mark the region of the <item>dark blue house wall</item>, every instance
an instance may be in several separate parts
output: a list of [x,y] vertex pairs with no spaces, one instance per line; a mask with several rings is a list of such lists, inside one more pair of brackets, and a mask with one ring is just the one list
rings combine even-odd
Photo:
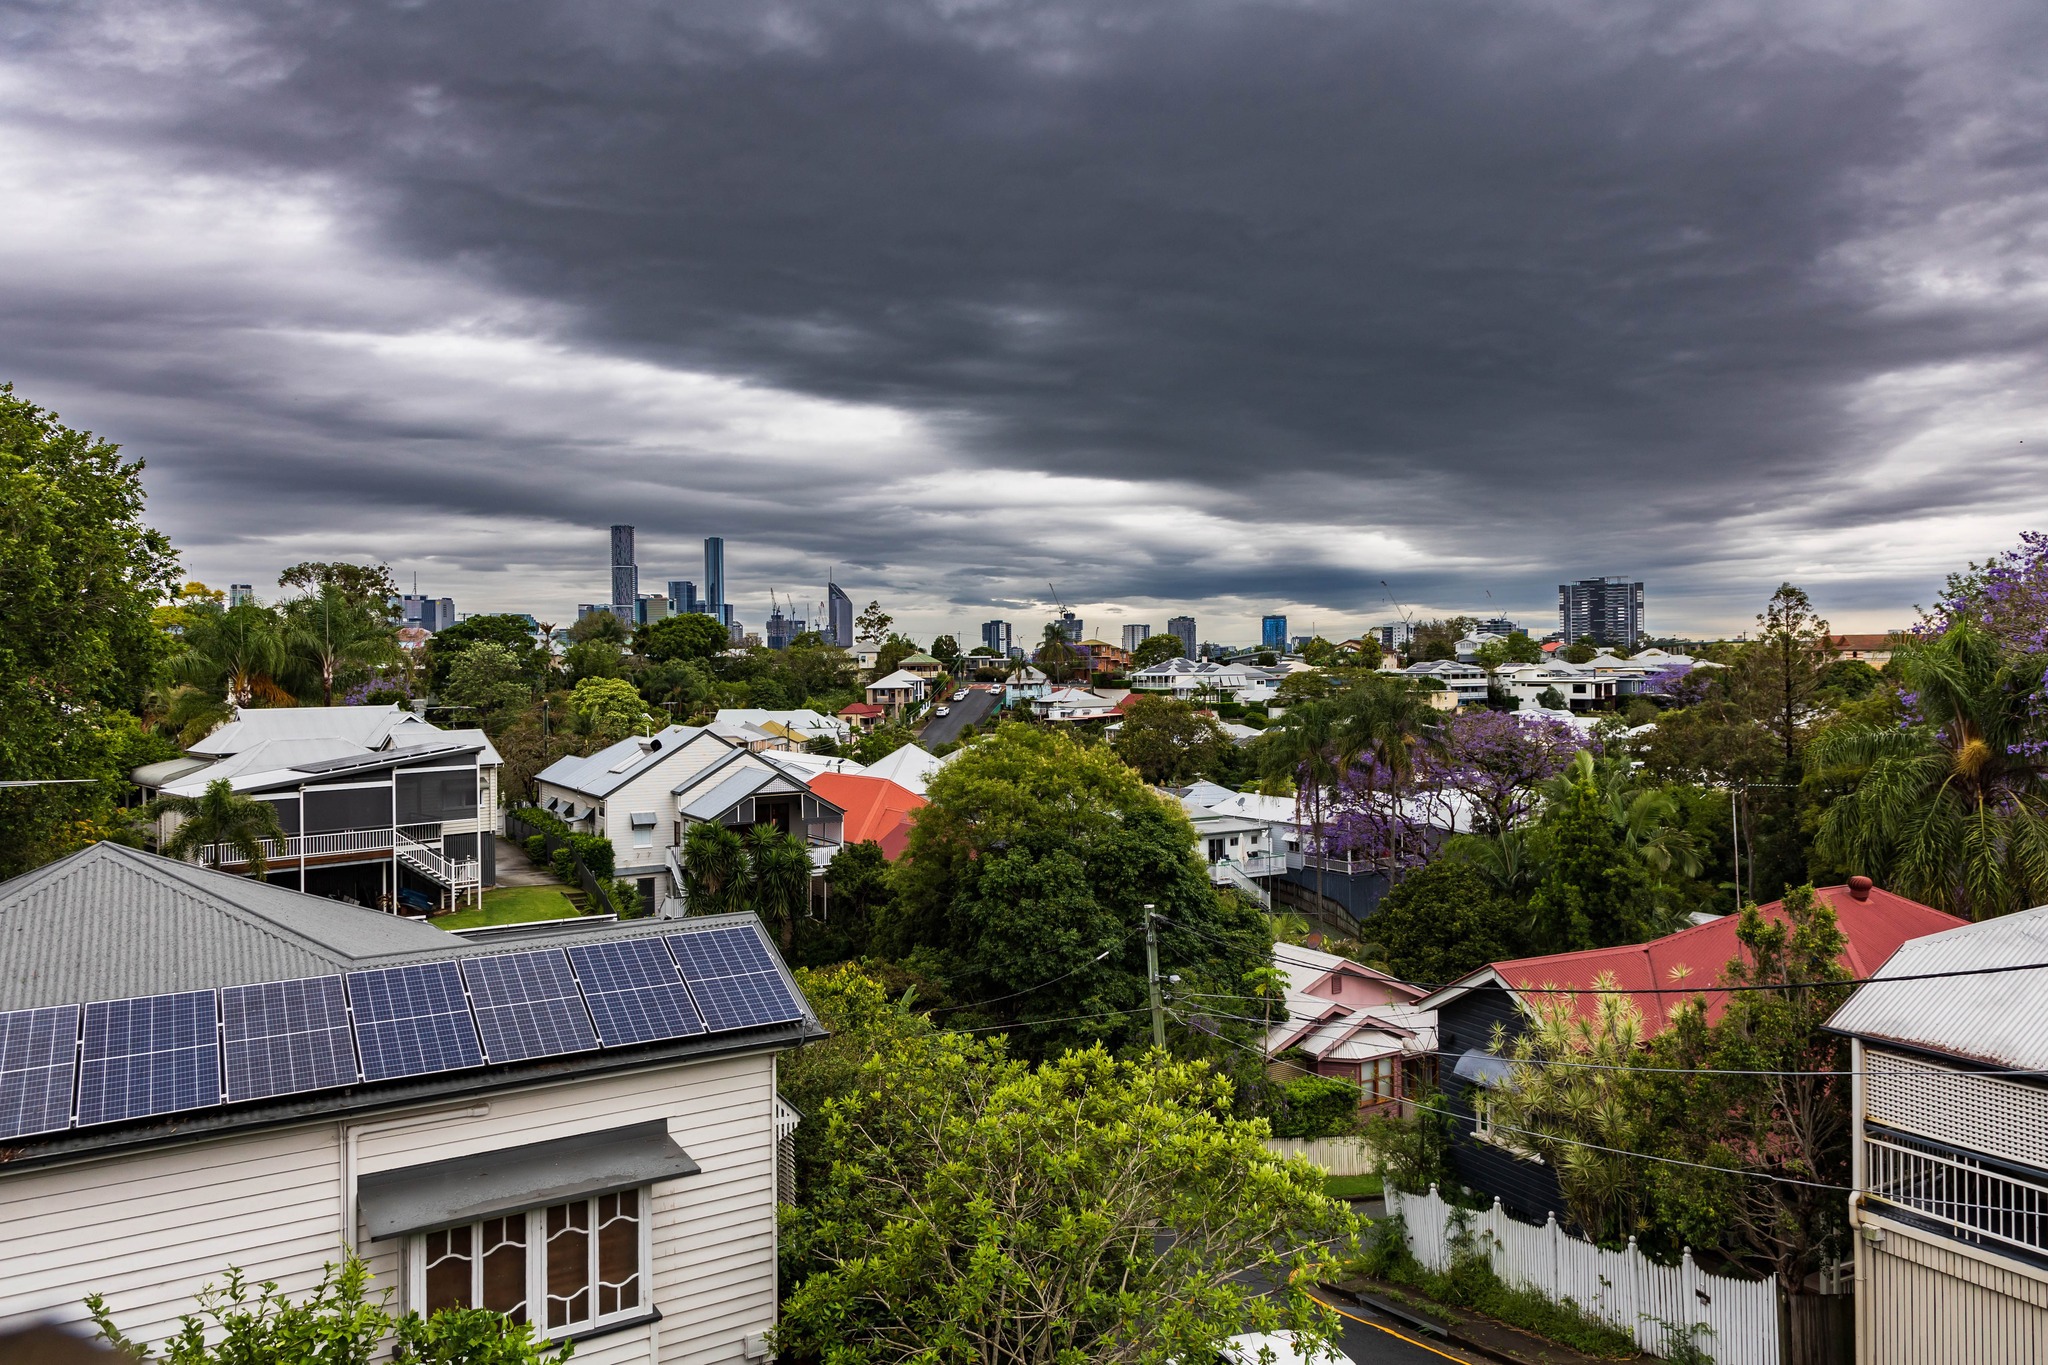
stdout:
[[1468,1050],[1485,1051],[1491,1046],[1497,1024],[1511,1040],[1525,1028],[1526,1018],[1506,992],[1491,984],[1477,988],[1438,1009],[1440,1082],[1446,1108],[1454,1113],[1451,1163],[1461,1183],[1486,1196],[1498,1198],[1509,1213],[1540,1225],[1553,1210],[1563,1217],[1564,1203],[1555,1175],[1548,1165],[1514,1156],[1503,1147],[1473,1138],[1474,1116],[1472,1093],[1477,1083],[1455,1075],[1458,1058]]

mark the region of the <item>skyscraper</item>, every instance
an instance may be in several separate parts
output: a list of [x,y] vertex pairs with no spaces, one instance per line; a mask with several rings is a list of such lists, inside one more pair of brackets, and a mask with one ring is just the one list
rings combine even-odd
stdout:
[[854,610],[850,597],[835,583],[828,581],[828,597],[826,605],[827,630],[822,632],[831,644],[847,649],[854,648]]
[[696,582],[688,580],[669,580],[667,584],[669,614],[695,614],[703,611],[704,605],[698,594]]
[[629,627],[637,621],[639,606],[638,570],[635,561],[634,526],[615,523],[610,529],[611,579],[610,600],[614,614]]
[[981,625],[981,644],[1000,657],[1009,657],[1013,642],[1012,623],[1000,620],[990,620]]
[[231,584],[229,591],[229,609],[256,601],[252,584]]
[[1558,585],[1561,630],[1567,644],[1583,640],[1600,645],[1634,648],[1641,635],[1641,622],[1644,600],[1644,583],[1621,576],[1607,576]]
[[796,632],[801,628],[801,624],[786,613],[780,604],[772,604],[764,628],[764,641],[768,649],[780,651],[787,649]]
[[1195,659],[1197,650],[1197,630],[1195,618],[1191,616],[1177,616],[1169,619],[1165,633],[1172,635],[1181,641],[1183,658]]
[[1056,623],[1068,642],[1077,643],[1083,638],[1085,631],[1084,622],[1071,611],[1062,611]]
[[1287,617],[1283,614],[1267,614],[1262,619],[1261,647],[1265,649],[1285,651],[1287,643]]
[[705,613],[719,618],[730,627],[731,615],[727,604],[724,562],[724,542],[722,537],[707,537],[704,542],[704,596],[702,609]]
[[1152,632],[1149,624],[1125,624],[1122,633],[1122,648],[1127,653],[1134,652],[1142,641],[1150,636]]

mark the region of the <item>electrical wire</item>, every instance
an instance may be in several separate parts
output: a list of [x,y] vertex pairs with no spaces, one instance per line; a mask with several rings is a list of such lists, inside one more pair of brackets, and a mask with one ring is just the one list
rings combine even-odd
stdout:
[[[1725,1167],[1632,1151],[1493,1122],[1490,1131],[1511,1133],[1576,1147],[1657,1163],[1704,1170],[1725,1175],[1738,1175],[1809,1188],[1845,1193],[1856,1193],[1855,1187],[1808,1180],[1741,1168]],[[1471,1117],[1454,1111],[1423,1104],[1411,1099],[1399,1101],[1414,1109],[1460,1120]],[[1262,1051],[1231,1039],[1205,1034],[1225,1043],[1262,1056]],[[1190,1022],[1176,1014],[1182,1024],[1192,1029]]]
[[[1995,975],[2021,971],[2048,970],[2048,961],[1919,973],[1792,982],[1719,984],[1661,988],[1657,987],[1538,986],[1526,984],[1510,988],[1531,995],[1701,995],[1712,993],[1767,992],[1807,989],[1823,989]],[[1465,982],[1464,980],[1433,984],[1408,982],[1401,983],[1430,994]],[[1224,946],[1231,946],[1193,926],[1161,918],[1163,922]]]
[[964,1034],[1007,1029],[1021,1029],[1051,1024],[1127,1016],[1149,1012],[1150,1004],[1126,1009],[1046,1019],[1024,1020],[1008,1023],[979,1026],[968,1028],[947,1028],[947,1032]]
[[1067,979],[1104,960],[1126,944],[1140,930],[1134,929],[1125,934],[1123,938],[1088,961],[1063,974],[1011,993],[983,1000],[937,1008],[927,1012],[936,1015],[977,1008],[1014,999]]

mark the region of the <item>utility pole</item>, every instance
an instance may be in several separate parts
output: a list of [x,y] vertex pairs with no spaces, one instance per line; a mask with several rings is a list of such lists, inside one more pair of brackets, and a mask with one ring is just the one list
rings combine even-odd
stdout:
[[1153,902],[1144,904],[1148,985],[1154,1044],[1157,1049],[1164,1051],[1166,1046],[1163,1007],[1158,958],[1158,944]]

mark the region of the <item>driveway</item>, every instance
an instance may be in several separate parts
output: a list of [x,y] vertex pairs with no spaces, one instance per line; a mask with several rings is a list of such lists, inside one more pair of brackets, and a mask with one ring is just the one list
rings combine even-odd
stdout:
[[961,733],[970,725],[985,729],[987,720],[1000,708],[1001,691],[978,686],[968,692],[966,700],[954,702],[949,698],[939,700],[934,704],[950,706],[949,715],[929,717],[921,732],[918,742],[926,751],[935,751],[939,746],[957,741]]

